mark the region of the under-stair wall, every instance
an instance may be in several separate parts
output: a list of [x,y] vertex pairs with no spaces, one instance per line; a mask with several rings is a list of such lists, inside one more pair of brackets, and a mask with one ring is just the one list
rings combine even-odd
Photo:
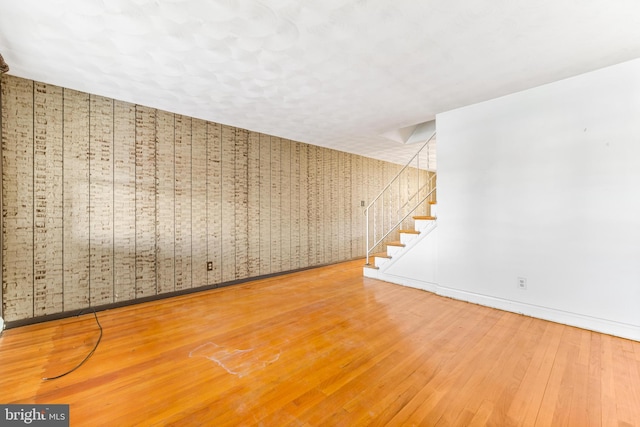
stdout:
[[636,60],[438,115],[438,225],[416,249],[406,253],[392,268],[396,283],[423,288],[450,297],[640,341],[640,262],[640,198],[636,196],[640,187],[640,143],[640,60]]

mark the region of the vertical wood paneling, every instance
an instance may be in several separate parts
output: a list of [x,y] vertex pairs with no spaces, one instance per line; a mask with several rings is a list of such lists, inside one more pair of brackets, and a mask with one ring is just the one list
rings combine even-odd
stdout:
[[235,142],[234,146],[235,158],[234,163],[235,169],[234,176],[234,195],[233,202],[235,210],[234,218],[235,222],[235,238],[233,242],[235,253],[235,280],[249,277],[248,264],[248,249],[249,245],[248,226],[248,131],[241,129],[235,129]]
[[253,132],[249,132],[248,139],[248,221],[247,225],[248,245],[248,275],[252,277],[260,276],[260,205],[260,134]]
[[107,98],[91,95],[90,100],[90,150],[89,154],[90,170],[90,301],[92,306],[110,303],[113,299],[113,100]]
[[327,226],[326,201],[327,195],[330,190],[330,188],[325,185],[325,155],[329,150],[318,147],[316,151],[316,171],[315,171],[317,206],[317,226],[316,230],[317,248],[317,264],[324,264],[326,259],[325,254],[325,249],[328,242],[327,230],[330,230]]
[[63,311],[63,270],[62,266],[63,248],[62,234],[63,230],[63,203],[62,148],[63,119],[62,88],[36,83],[34,87],[34,250],[34,316],[44,315]]
[[335,262],[344,258],[346,240],[344,232],[345,206],[345,190],[344,185],[347,180],[343,174],[344,172],[343,168],[344,164],[343,153],[336,151],[334,153],[335,180],[336,190],[335,194],[337,198],[336,202],[336,206],[334,210],[333,238],[335,245],[332,262]]
[[135,298],[136,228],[136,197],[135,166],[136,154],[135,136],[136,122],[135,105],[115,100],[114,109],[114,263],[114,301],[127,301]]
[[290,162],[291,166],[290,183],[290,218],[291,230],[290,247],[291,253],[290,257],[291,261],[290,265],[290,269],[297,269],[301,267],[300,254],[301,250],[300,245],[300,180],[300,148],[301,144],[291,140],[291,149]]
[[[389,222],[388,207],[390,201],[390,197],[386,197],[377,203],[377,208],[376,237],[380,237],[383,235],[384,225]],[[386,171],[385,164],[379,160],[375,160],[373,165],[376,185],[376,188],[383,188],[384,184],[389,182],[386,179]]]
[[[419,194],[421,200],[426,197],[428,201],[434,200],[433,195],[429,196],[431,190],[430,185],[430,176],[431,176],[429,172],[425,170],[421,170],[420,173],[420,196]],[[426,215],[431,215],[430,205],[427,203],[424,211]]]
[[322,168],[318,174],[322,184],[322,191],[319,193],[321,202],[320,207],[322,214],[320,229],[322,231],[321,250],[321,255],[320,264],[331,259],[331,229],[332,199],[334,196],[331,187],[331,155],[329,150],[325,149],[320,149],[320,163]]
[[222,125],[215,123],[208,123],[207,128],[207,209],[208,239],[207,243],[208,261],[212,263],[213,267],[213,271],[208,271],[208,284],[219,284],[222,280],[222,171],[221,167],[222,145],[221,135],[222,129]]
[[[361,197],[364,202],[366,208],[372,200],[369,195],[369,184],[372,180],[369,174],[369,158],[362,158],[361,163],[361,171],[363,179],[367,179],[368,183],[367,185],[363,185],[361,189]],[[363,229],[364,231],[362,236],[363,240],[363,254],[366,255],[367,249],[367,221],[370,217],[371,213],[368,214],[370,215],[363,218]],[[369,219],[368,224],[370,228],[371,222]],[[364,215],[364,209],[363,212]]]
[[[383,199],[379,200],[378,205],[378,217],[376,233],[379,237],[383,229],[383,224],[388,223],[388,207],[390,199],[388,196]],[[384,164],[380,161],[376,160],[374,166],[374,172],[376,176],[377,187],[381,188],[383,182],[387,183],[388,181],[385,180],[386,176],[386,169]]]
[[299,166],[299,217],[299,260],[301,269],[310,265],[309,256],[310,243],[309,242],[309,217],[308,213],[309,207],[309,176],[308,145],[301,143],[299,146],[299,154],[298,158]]
[[63,172],[63,203],[64,207],[63,232],[64,311],[83,309],[89,305],[89,244],[90,240],[89,213],[89,95],[81,92],[65,89],[64,93]]
[[[429,179],[430,175],[428,171],[424,170],[421,170],[420,175],[420,187],[421,185],[420,198],[421,200],[428,195],[430,191],[429,184]],[[427,202],[425,209],[423,211],[425,214],[430,215],[430,206]],[[426,201],[433,200],[429,196]]]
[[282,172],[281,159],[281,150],[282,150],[280,138],[271,136],[271,187],[270,191],[271,195],[271,229],[270,233],[271,241],[270,249],[271,261],[270,263],[272,271],[282,271],[282,261],[281,256],[282,246],[280,230],[282,213],[281,210],[281,176]]
[[198,287],[208,285],[206,264],[207,260],[207,174],[207,122],[200,120],[192,119],[192,197],[191,201],[192,211],[192,252],[193,256],[192,261],[192,287]]
[[284,271],[291,270],[291,229],[292,225],[291,210],[291,192],[292,188],[291,175],[291,142],[286,139],[280,139],[281,152],[280,163],[280,222],[279,227],[280,231],[281,255],[281,261],[279,270]]
[[[399,184],[392,186],[393,190],[389,201],[388,214],[390,221],[387,226],[387,229],[401,220],[402,216],[400,215],[402,208],[402,202],[401,202],[404,191],[402,187],[402,182],[398,180]],[[396,175],[401,167],[394,164],[386,164],[385,166],[386,170],[385,183],[390,182]],[[389,236],[397,239],[397,235],[395,236]]]
[[366,255],[363,249],[363,231],[365,226],[364,219],[364,207],[361,206],[361,202],[364,201],[365,205],[369,203],[364,196],[362,189],[364,179],[362,169],[363,161],[363,157],[354,155],[351,159],[352,164],[351,169],[351,199],[352,213],[351,217],[352,247],[351,257],[354,258]]
[[[374,200],[378,193],[383,188],[378,186],[378,172],[376,161],[369,158],[365,158],[363,166],[363,172],[370,183],[365,190],[365,203],[369,203]],[[368,229],[369,231],[368,236],[369,244],[373,246],[376,227],[376,217],[379,213],[378,204],[374,204],[369,211],[368,222]],[[376,193],[375,188],[380,188]],[[366,241],[365,246],[366,248]]]
[[[399,176],[402,178],[397,188],[396,196],[399,201],[392,206],[394,217],[394,223],[401,221],[404,215],[407,211],[408,194],[409,188],[410,174],[403,173]],[[393,179],[399,172],[401,168],[401,166],[393,164],[391,168],[391,175],[389,180]],[[401,228],[409,228],[413,222],[408,219],[402,223]]]
[[331,150],[331,189],[332,196],[331,225],[331,236],[332,250],[330,251],[331,257],[328,262],[337,262],[340,258],[341,239],[339,226],[342,216],[342,189],[340,185],[341,173],[339,165],[339,152],[335,150]]
[[353,232],[352,225],[352,211],[354,207],[351,193],[352,187],[351,183],[354,178],[352,166],[352,161],[355,156],[339,151],[341,171],[341,177],[342,181],[339,186],[342,190],[342,212],[340,224],[341,229],[339,238],[341,243],[340,261],[352,258]]
[[[404,170],[400,175],[401,180],[400,189],[400,196],[401,206],[399,212],[400,219],[409,213],[411,209],[418,200],[417,198],[411,199],[410,201],[411,196],[418,190],[417,183],[419,170],[413,167],[411,167]],[[401,229],[411,228],[413,224],[413,220],[409,217],[403,221]],[[395,172],[396,175],[400,170],[399,166]],[[415,214],[423,214],[423,212],[418,212]]]
[[[420,189],[419,184],[424,184],[425,180],[423,179],[422,170],[416,169],[412,171],[408,185],[408,193],[406,197],[407,207],[404,213],[408,213],[408,210],[412,208],[415,204],[419,202],[420,198],[418,193]],[[423,210],[416,212],[416,214],[423,214],[427,213]],[[409,224],[413,224],[412,218],[409,218]],[[415,196],[412,200],[412,198],[415,194]]]
[[260,204],[259,208],[260,214],[259,222],[260,232],[260,274],[262,275],[271,273],[271,174],[271,141],[269,135],[259,134],[259,147],[260,151],[259,158],[260,175],[259,180],[259,190]]
[[157,294],[172,292],[176,289],[176,220],[175,216],[176,210],[176,175],[175,114],[157,110],[155,123],[156,129],[156,165],[157,187],[155,204],[157,208],[156,223],[156,234]]
[[175,223],[175,290],[187,289],[192,287],[192,237],[191,186],[192,182],[191,159],[191,147],[192,141],[191,118],[185,116],[175,115]]
[[308,220],[309,258],[309,264],[313,266],[321,264],[323,259],[322,256],[323,239],[322,238],[323,230],[322,217],[323,219],[322,187],[321,183],[323,166],[322,165],[321,149],[316,146],[308,146],[308,166],[309,196],[308,210],[307,212]]
[[[398,176],[397,180],[397,184],[393,186],[395,195],[392,210],[394,215],[393,220],[394,223],[401,220],[406,207],[404,204],[407,198],[410,173],[409,167],[403,173]],[[392,166],[390,169],[389,181],[398,173]],[[400,228],[405,228],[403,223]]]
[[[418,200],[420,200],[429,192],[427,185],[428,172],[424,170],[419,170],[417,174],[418,174],[419,178],[419,183],[416,183],[416,187],[418,190]],[[428,214],[428,206],[425,206],[425,209],[423,209],[417,214]]]
[[4,248],[2,243],[4,235],[4,227],[5,223],[4,216],[4,208],[2,204],[3,198],[1,189],[4,185],[4,175],[1,173],[3,169],[2,166],[4,161],[2,155],[3,133],[4,128],[3,123],[3,106],[2,95],[4,91],[3,87],[4,83],[3,74],[0,74],[0,176],[0,233],[2,234],[0,237],[0,318],[4,319],[4,307],[3,298],[4,292],[3,283],[4,285],[2,272],[4,268],[3,262]]
[[[385,229],[389,226],[391,220],[390,213],[390,206],[393,200],[395,200],[393,191],[390,186],[390,190],[388,193],[389,197],[385,197],[384,202],[381,204],[382,216],[380,217],[384,218],[384,221],[379,223],[378,231],[379,235],[383,234]],[[379,181],[381,188],[386,184],[382,183],[388,183],[391,178],[389,170],[391,165],[387,165],[381,161],[377,161],[377,164],[380,169]],[[390,235],[387,240],[391,239]]]
[[[426,178],[429,182],[428,191],[429,193],[430,191],[431,193],[428,199],[430,201],[437,201],[437,177],[435,173],[433,172],[428,172]],[[432,193],[430,190],[434,190]]]
[[[8,321],[143,297],[337,261],[364,254],[364,221],[358,201],[371,199],[394,173],[399,166],[288,140],[182,116],[3,75],[2,79],[3,209],[3,301],[5,317]],[[382,228],[382,210],[387,220],[392,209],[388,203],[377,211],[378,235]],[[206,272],[206,261],[213,262],[213,271]]]
[[2,290],[3,294],[3,313],[5,320],[9,321],[33,317],[34,291],[33,286],[34,274],[33,243],[34,239],[33,166],[33,82],[25,80],[2,76],[2,114],[3,208],[3,254],[2,258],[3,278]]
[[136,111],[136,281],[135,285],[137,298],[153,295],[157,294],[156,283],[156,260],[155,256],[156,248],[155,236],[156,206],[156,191],[155,178],[156,168],[155,143],[156,137],[155,132],[156,110],[147,107],[137,106]]
[[323,227],[324,235],[323,258],[322,263],[328,263],[332,261],[334,252],[334,247],[338,242],[335,241],[334,230],[334,226],[337,197],[336,191],[337,187],[334,182],[336,172],[333,167],[333,150],[323,149],[323,169],[320,176],[324,179],[324,189],[322,193],[323,201],[324,220]]
[[[391,203],[396,200],[395,195],[397,192],[397,185],[390,186],[388,191],[385,195],[385,197],[381,206],[382,212],[382,217],[384,221],[380,223],[378,230],[380,236],[389,227],[392,219],[390,215],[391,213]],[[378,161],[378,165],[381,167],[382,171],[380,183],[389,183],[391,178],[390,169],[391,165],[387,165],[380,161]]]
[[235,241],[236,237],[235,216],[235,152],[235,129],[229,126],[222,125],[222,155],[221,159],[222,173],[222,251],[222,282],[233,281],[236,277],[236,271],[235,258],[236,254]]
[[333,262],[344,259],[345,253],[346,237],[344,231],[344,223],[346,206],[345,205],[345,190],[344,185],[348,178],[343,175],[344,171],[343,168],[344,164],[343,153],[337,151],[333,154],[336,159],[334,162],[335,166],[337,203],[336,204],[337,210],[335,213],[333,232],[336,246],[334,250],[334,257],[332,261]]

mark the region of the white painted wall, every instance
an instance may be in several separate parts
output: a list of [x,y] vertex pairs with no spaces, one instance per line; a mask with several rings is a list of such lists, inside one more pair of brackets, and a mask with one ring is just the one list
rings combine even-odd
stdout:
[[401,256],[394,257],[379,270],[364,269],[364,273],[368,277],[378,278],[390,282],[418,288],[432,292],[438,292],[438,276],[437,272],[438,266],[438,230],[435,224],[429,227],[416,240],[409,243],[406,248],[401,250]]
[[[437,293],[634,339],[640,340],[640,59],[438,115],[438,174]],[[406,281],[419,280],[427,263],[418,263],[415,268],[405,270]],[[518,276],[527,278],[527,290],[517,289]]]

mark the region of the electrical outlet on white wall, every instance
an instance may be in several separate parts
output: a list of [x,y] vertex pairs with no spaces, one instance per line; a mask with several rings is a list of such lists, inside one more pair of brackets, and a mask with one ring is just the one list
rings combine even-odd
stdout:
[[519,289],[526,290],[527,288],[527,279],[523,277],[518,277],[517,280],[517,284]]

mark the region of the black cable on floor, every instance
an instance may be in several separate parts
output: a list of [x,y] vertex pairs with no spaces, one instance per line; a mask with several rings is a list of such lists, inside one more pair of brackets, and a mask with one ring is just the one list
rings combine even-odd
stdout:
[[[50,377],[43,377],[42,380],[47,381],[57,379],[67,375],[75,371],[81,366],[93,355],[97,348],[102,338],[103,330],[98,318],[96,311],[93,308],[93,313],[100,332],[98,339],[93,348],[81,362],[76,366],[70,370],[62,374],[56,376]],[[82,311],[77,315],[79,316],[83,313]]]

